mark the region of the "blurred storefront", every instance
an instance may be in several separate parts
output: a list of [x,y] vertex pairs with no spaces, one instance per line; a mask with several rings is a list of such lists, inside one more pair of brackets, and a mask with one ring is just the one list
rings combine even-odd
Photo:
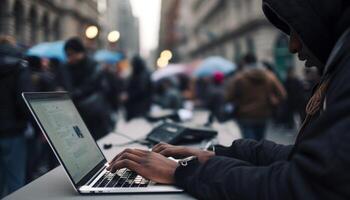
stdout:
[[64,39],[74,36],[79,36],[83,37],[85,33],[85,29],[89,26],[93,25],[98,26],[98,19],[99,13],[97,7],[97,0],[68,0],[33,0],[29,1],[19,0],[1,0],[0,15],[0,34],[4,34],[14,36],[20,45],[25,46],[30,46],[37,43],[47,41],[52,41]]

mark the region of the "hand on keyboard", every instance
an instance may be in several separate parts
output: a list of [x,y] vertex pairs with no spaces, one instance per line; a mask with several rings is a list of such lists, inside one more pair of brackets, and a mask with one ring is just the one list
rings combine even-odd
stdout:
[[174,174],[177,167],[178,163],[163,156],[163,155],[153,152],[143,150],[135,149],[127,149],[120,153],[110,162],[110,166],[106,169],[114,174],[118,169],[127,168],[146,178],[158,183],[167,184],[174,184]]
[[95,187],[104,188],[113,187],[115,188],[120,187],[145,187],[148,185],[149,181],[144,178],[140,176],[136,173],[124,168],[117,171],[115,173],[107,172],[92,186]]

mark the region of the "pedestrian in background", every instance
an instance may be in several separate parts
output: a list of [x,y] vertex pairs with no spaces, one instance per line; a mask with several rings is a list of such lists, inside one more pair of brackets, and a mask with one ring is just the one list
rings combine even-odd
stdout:
[[127,91],[127,95],[125,99],[124,98],[125,103],[126,115],[126,120],[129,121],[134,118],[146,116],[150,110],[152,99],[152,87],[150,75],[149,71],[147,69],[145,61],[139,56],[135,56],[132,60],[131,64],[132,66],[132,74],[128,82]]
[[96,140],[108,134],[114,127],[111,115],[111,105],[108,101],[107,94],[106,93],[109,89],[108,81],[105,80],[104,73],[98,68],[98,64],[90,58],[87,55],[85,47],[80,39],[76,38],[71,38],[65,43],[64,49],[67,56],[68,62],[63,68],[61,84],[66,90],[70,92],[71,96],[79,111],[87,126]]
[[206,102],[206,107],[209,111],[210,113],[208,119],[208,121],[206,125],[210,126],[214,121],[215,117],[218,121],[222,121],[224,117],[225,103],[225,92],[224,83],[225,75],[221,72],[216,72],[211,79],[211,83],[208,85]]
[[311,67],[309,68],[305,68],[304,72],[305,74],[304,89],[307,96],[307,97],[311,97],[313,90],[321,80],[321,76],[320,72],[317,67]]
[[289,67],[287,73],[287,77],[284,85],[286,89],[288,96],[286,100],[286,103],[284,111],[285,124],[286,128],[291,129],[295,129],[296,125],[294,118],[296,116],[298,117],[300,121],[304,120],[306,115],[305,112],[305,108],[307,103],[307,99],[308,99],[305,92],[303,83],[296,74],[295,69],[294,67]]
[[173,78],[167,78],[161,81],[160,85],[161,89],[161,92],[159,100],[158,100],[160,105],[165,109],[179,110],[179,109],[183,108],[183,99],[179,88],[177,78],[176,80],[174,76]]
[[243,137],[251,139],[260,140],[264,138],[268,120],[272,115],[274,110],[286,97],[286,92],[282,85],[273,73],[260,66],[256,58],[253,54],[247,54],[243,59],[243,70],[238,72],[229,83],[226,97],[227,101],[232,103],[235,107],[235,116],[242,132]]
[[29,113],[28,113],[21,95],[22,92],[32,91],[29,68],[23,60],[21,51],[15,46],[14,40],[8,37],[0,37],[0,89],[1,93],[0,102],[0,198],[9,193],[13,192],[21,187],[25,184],[26,158],[26,140],[24,135],[28,125],[29,119]]

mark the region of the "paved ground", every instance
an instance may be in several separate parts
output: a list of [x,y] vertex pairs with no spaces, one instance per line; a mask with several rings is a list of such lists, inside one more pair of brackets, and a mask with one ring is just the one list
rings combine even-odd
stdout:
[[[288,129],[280,125],[276,125],[271,122],[270,122],[267,129],[266,134],[266,138],[264,139],[268,140],[273,141],[279,144],[283,144],[287,145],[294,144],[298,131],[298,129],[296,128],[292,129]],[[240,130],[236,122],[234,121],[229,121],[231,122],[227,124],[230,124],[229,128],[230,130],[231,131],[237,135],[236,137],[242,137],[240,131]],[[296,119],[296,124],[298,125],[299,123]]]
[[280,144],[284,144],[288,145],[289,144],[293,144],[296,138],[296,137],[298,130],[296,129],[286,129],[281,127],[277,127],[271,124],[270,124],[267,131],[266,139],[269,140],[273,141]]

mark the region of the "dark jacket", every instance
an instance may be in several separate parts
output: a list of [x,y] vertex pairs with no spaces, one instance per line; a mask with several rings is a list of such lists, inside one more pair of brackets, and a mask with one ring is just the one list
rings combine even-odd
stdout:
[[108,102],[110,102],[113,111],[117,112],[119,108],[120,104],[120,96],[125,89],[125,84],[123,79],[116,74],[107,70],[103,72],[103,76],[105,77],[104,85],[106,85],[107,90],[106,88],[105,92]]
[[125,104],[126,112],[126,120],[130,120],[137,117],[143,117],[148,114],[151,105],[152,95],[152,86],[151,82],[150,75],[144,63],[144,61],[139,58],[134,58],[132,63],[133,67],[133,73],[130,79],[127,87],[128,99]]
[[283,112],[284,115],[278,117],[283,118],[290,119],[292,122],[293,124],[294,114],[297,113],[300,115],[302,121],[304,119],[305,115],[305,108],[309,98],[307,94],[306,95],[305,87],[302,81],[298,79],[299,78],[293,76],[289,76],[286,80],[285,85],[284,83],[288,96],[288,97],[283,108],[284,114]]
[[[281,200],[296,199],[315,200],[323,199],[327,200],[350,199],[350,150],[349,146],[350,140],[350,85],[349,81],[350,71],[350,30],[346,37],[342,38],[334,49],[332,54],[326,56],[328,63],[324,69],[324,77],[331,77],[325,97],[321,104],[322,110],[312,117],[301,132],[294,146],[284,146],[265,141],[259,142],[244,140],[235,141],[230,148],[217,148],[216,157],[212,158],[205,164],[194,163],[188,167],[179,167],[175,173],[176,184],[184,189],[199,199],[246,199],[251,200],[258,199]],[[318,17],[327,10],[335,15],[344,15],[350,16],[347,10],[343,13],[333,10],[333,4],[340,7],[335,7],[343,10],[348,1],[342,1],[344,5],[339,5],[339,1],[311,0],[307,1],[301,0],[288,0],[284,1],[276,0],[265,0],[265,12],[269,12],[270,20],[278,21],[276,18],[278,13],[280,17],[289,16],[290,18],[279,19],[279,28],[284,28],[283,21],[298,27],[304,22],[309,22],[311,27],[320,26],[318,19],[314,20],[313,16]],[[312,40],[316,40],[318,34],[323,35],[319,30],[314,32]],[[350,17],[338,18],[335,23],[350,19]],[[335,27],[329,31],[338,30],[347,30],[343,27]],[[325,10],[318,10],[321,6]],[[315,45],[309,48],[316,49]],[[305,35],[302,39],[306,41]],[[303,31],[301,26],[299,31]]]
[[0,137],[6,137],[19,135],[24,133],[24,131],[27,126],[29,113],[22,98],[21,93],[24,92],[32,91],[32,89],[30,77],[30,73],[26,64],[21,58],[21,53],[15,48],[10,46],[0,45],[0,89],[1,93],[0,102]]
[[212,123],[215,117],[219,122],[225,120],[225,95],[224,86],[220,84],[213,83],[208,87],[207,91],[206,106],[209,111],[210,111],[209,122],[210,123]]
[[227,101],[231,102],[236,108],[236,117],[241,120],[264,120],[269,117],[271,117],[274,107],[278,105],[286,97],[286,93],[284,88],[275,75],[271,72],[265,69],[255,68],[248,68],[237,73],[229,84],[229,87],[226,95]]

